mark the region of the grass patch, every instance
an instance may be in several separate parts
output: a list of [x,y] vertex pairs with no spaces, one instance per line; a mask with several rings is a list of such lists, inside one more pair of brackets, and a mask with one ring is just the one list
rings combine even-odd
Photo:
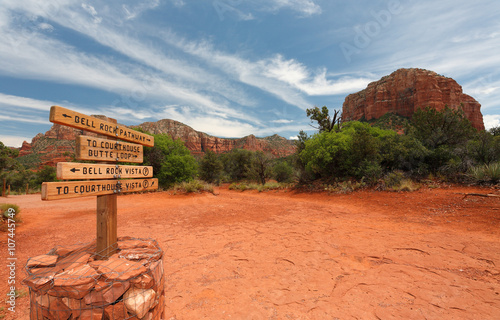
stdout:
[[257,190],[260,192],[272,190],[281,190],[289,188],[294,184],[287,183],[269,182],[265,183],[267,184],[261,185],[263,184],[253,183],[233,183],[229,186],[229,190],[238,190],[242,191],[249,190]]
[[212,193],[214,192],[214,188],[213,184],[210,184],[200,180],[191,180],[193,181],[188,181],[176,184],[175,184],[173,188],[174,192],[195,193],[208,192]]
[[477,166],[470,169],[468,174],[471,178],[477,182],[482,183],[498,183],[500,180],[500,162],[496,162],[488,165]]
[[333,184],[324,185],[324,191],[326,191],[330,193],[336,193],[343,194],[350,193],[362,188],[366,187],[366,184],[363,179],[360,181],[354,181],[354,182],[350,180],[347,181],[337,182]]
[[419,189],[421,186],[414,182],[410,179],[405,177],[404,173],[401,171],[394,171],[389,173],[384,177],[382,189],[385,190],[389,190],[398,192],[401,191],[413,192]]
[[[19,206],[18,206],[14,204],[1,204],[0,207],[1,219],[7,221],[7,219],[12,219],[17,223],[22,222],[21,218],[20,217],[20,211]],[[8,210],[11,209],[13,210]]]

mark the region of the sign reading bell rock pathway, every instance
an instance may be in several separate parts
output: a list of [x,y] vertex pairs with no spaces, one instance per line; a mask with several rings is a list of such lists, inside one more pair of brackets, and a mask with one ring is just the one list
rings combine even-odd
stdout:
[[[153,170],[151,166],[137,166],[113,164],[118,162],[143,163],[143,146],[154,146],[154,137],[131,129],[119,124],[83,114],[57,106],[52,106],[50,112],[50,122],[60,124],[110,137],[112,139],[106,139],[88,136],[77,136],[76,160],[89,160],[106,162],[106,164],[95,164],[62,162],[57,164],[57,178],[63,180],[85,179],[85,181],[71,181],[43,182],[42,187],[42,200],[54,200],[90,196],[97,196],[97,253],[104,258],[111,256],[116,250],[117,236],[117,194],[131,192],[156,190],[158,186],[158,179],[152,178]],[[129,142],[118,141],[118,139],[124,140]]]

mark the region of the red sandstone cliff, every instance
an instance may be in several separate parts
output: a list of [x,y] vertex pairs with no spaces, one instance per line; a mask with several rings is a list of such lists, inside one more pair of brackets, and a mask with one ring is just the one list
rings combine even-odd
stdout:
[[277,135],[264,138],[257,138],[253,135],[237,139],[230,139],[214,137],[202,132],[197,131],[190,127],[180,122],[168,119],[164,119],[157,122],[147,122],[139,125],[138,127],[153,134],[169,134],[174,139],[181,139],[189,150],[194,154],[202,154],[209,149],[217,153],[222,153],[227,152],[235,148],[240,148],[255,151],[262,151],[272,154],[277,157],[281,157],[289,155],[295,152],[295,147],[293,143],[286,139]]
[[472,97],[463,93],[462,88],[455,80],[439,75],[435,72],[422,69],[410,68],[412,69],[399,69],[391,74],[371,83],[362,91],[347,96],[343,105],[343,117],[344,121],[358,120],[363,118],[367,120],[377,119],[387,113],[392,113],[411,118],[414,112],[420,108],[429,106],[441,111],[446,106],[454,109],[461,108],[474,127],[480,130],[484,130],[484,125],[479,103]]
[[[257,138],[253,135],[237,139],[227,139],[214,137],[198,131],[182,123],[172,120],[165,119],[157,122],[147,122],[137,126],[153,134],[169,134],[175,139],[181,139],[192,154],[201,155],[207,150],[211,150],[217,153],[227,152],[235,148],[241,148],[256,151],[262,151],[272,154],[277,157],[283,157],[291,154],[296,151],[294,144],[290,141],[277,135],[264,138]],[[39,167],[46,165],[54,166],[59,162],[71,160],[75,153],[75,138],[83,132],[79,130],[56,124],[54,124],[49,131],[44,134],[40,133],[33,138],[31,143],[24,141],[19,153],[19,159],[24,163],[30,166]],[[86,135],[96,136],[95,134],[86,132]]]

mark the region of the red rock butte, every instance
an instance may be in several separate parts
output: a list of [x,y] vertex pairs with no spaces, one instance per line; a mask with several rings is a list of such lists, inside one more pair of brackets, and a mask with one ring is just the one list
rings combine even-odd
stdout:
[[466,116],[477,130],[484,130],[483,116],[480,111],[481,105],[472,97],[463,93],[462,88],[455,80],[424,69],[411,68],[409,69],[400,69],[387,76],[369,84],[366,89],[347,96],[343,105],[343,117],[345,121],[378,119],[387,113],[391,113],[410,118],[416,110],[430,106],[440,111],[447,107],[454,109],[462,108]]

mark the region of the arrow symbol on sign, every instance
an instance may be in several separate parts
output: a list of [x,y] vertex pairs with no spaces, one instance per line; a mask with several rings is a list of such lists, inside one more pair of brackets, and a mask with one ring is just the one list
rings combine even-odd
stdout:
[[80,169],[73,168],[69,170],[74,173],[77,171],[80,171]]
[[62,114],[64,116],[62,117],[71,118],[73,117],[66,114]]

